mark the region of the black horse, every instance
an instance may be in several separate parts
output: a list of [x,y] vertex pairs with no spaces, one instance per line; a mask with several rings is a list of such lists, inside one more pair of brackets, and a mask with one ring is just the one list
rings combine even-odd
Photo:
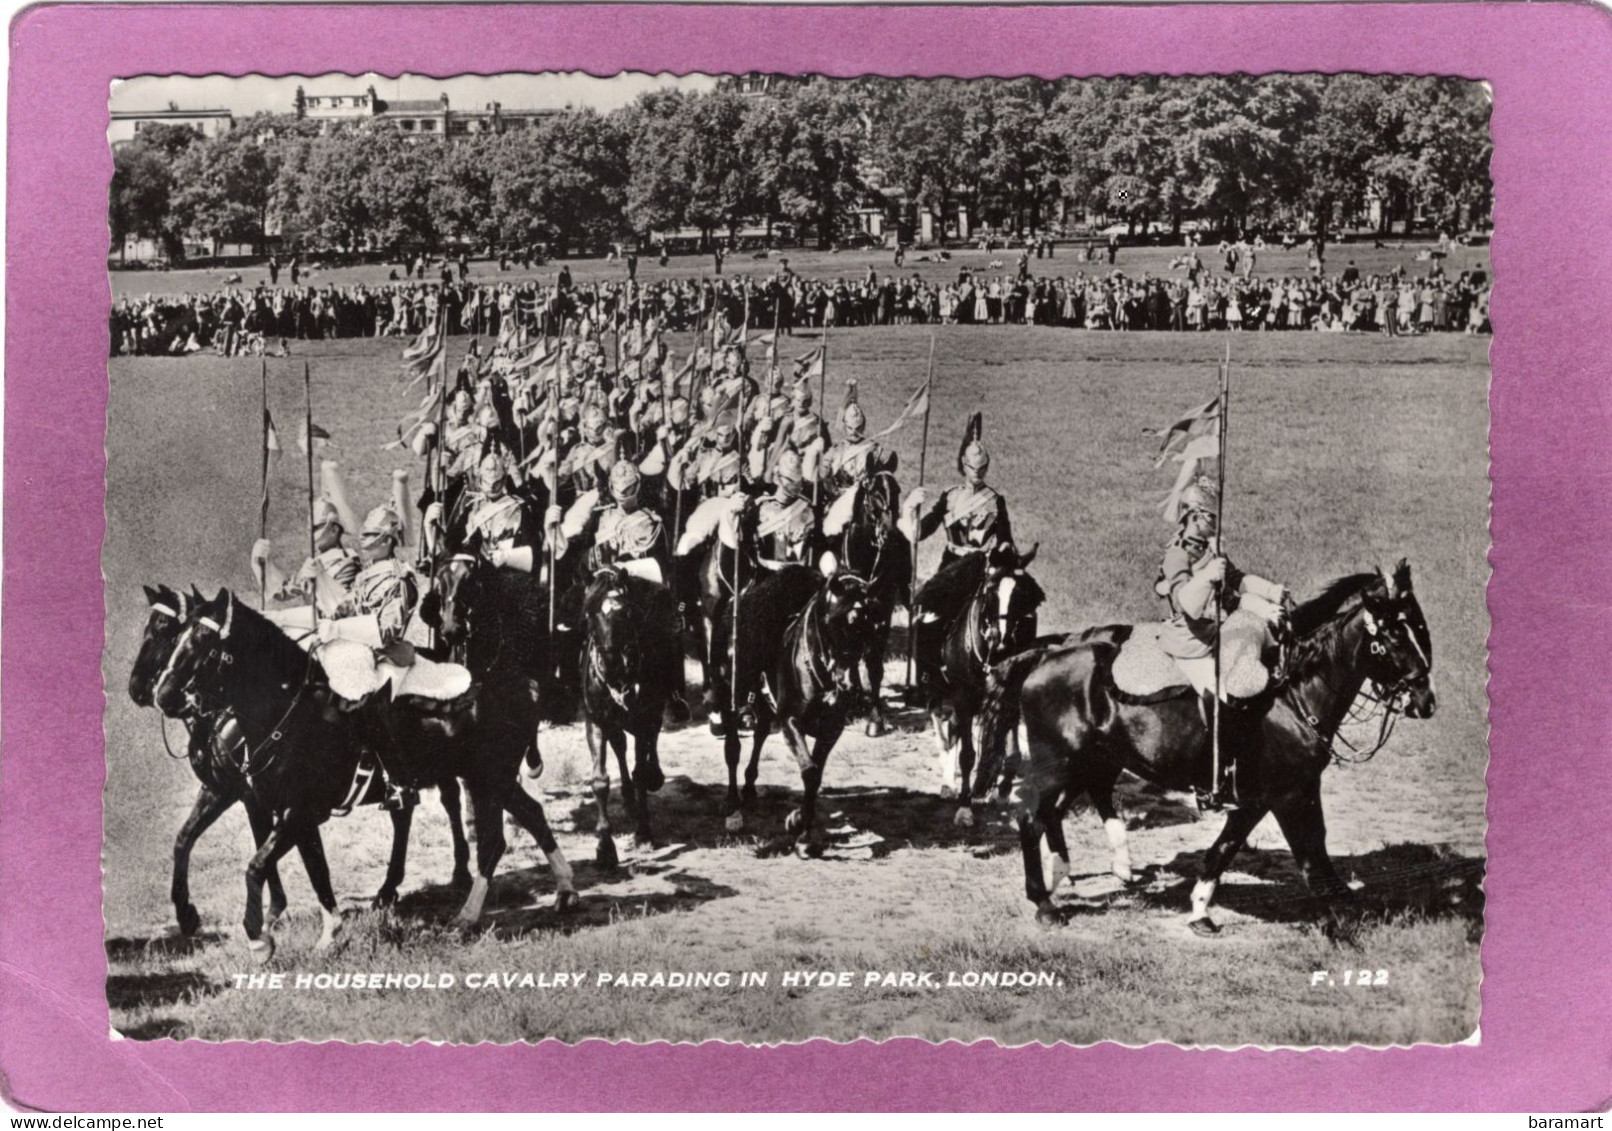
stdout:
[[986,697],[987,674],[994,665],[1034,644],[1037,634],[1037,611],[1045,596],[1040,586],[1027,572],[1037,553],[1037,547],[1021,555],[1011,544],[1000,544],[964,559],[955,568],[965,571],[959,582],[971,594],[941,634],[938,671],[931,675],[929,711],[939,752],[942,796],[959,798],[954,823],[966,827],[974,824],[970,779],[976,760],[973,726]]
[[857,487],[851,517],[841,532],[838,541],[838,567],[867,581],[873,638],[865,663],[870,701],[867,735],[874,738],[889,732],[881,692],[891,621],[895,607],[909,604],[913,569],[910,543],[899,533],[900,494],[894,474],[879,472]]
[[[188,707],[178,717],[188,729],[187,760],[201,787],[190,814],[175,839],[171,896],[181,933],[190,937],[200,926],[200,915],[190,900],[188,884],[189,861],[196,842],[237,801],[245,807],[255,844],[260,847],[272,827],[272,817],[258,803],[242,770],[249,751],[231,715],[204,713]],[[150,612],[130,678],[129,693],[136,706],[152,707],[155,680],[168,661],[191,609],[199,607],[205,599],[193,590],[188,594],[164,586],[144,587]],[[468,848],[460,815],[461,796],[456,780],[439,783],[439,794],[451,828],[454,858],[453,886],[469,887]],[[394,837],[387,875],[373,901],[377,907],[394,904],[403,879],[411,809],[392,810]],[[272,926],[288,905],[276,865],[269,868],[266,878],[269,904],[265,925]]]
[[[838,574],[825,580],[812,568],[793,564],[763,577],[743,592],[737,604],[739,626],[733,666],[725,657],[713,667],[713,687],[723,707],[733,703],[755,715],[752,748],[742,796],[736,784],[741,738],[731,726],[724,740],[730,782],[723,812],[729,831],[743,829],[743,806],[754,804],[761,749],[775,720],[799,766],[803,787],[803,802],[786,820],[786,830],[797,835],[797,848],[803,855],[821,852],[821,840],[815,821],[816,799],[827,758],[844,730],[854,673],[872,648],[873,624],[866,581],[851,574]],[[734,611],[730,605],[717,620],[718,639],[730,639]]]
[[[634,846],[653,845],[647,796],[665,784],[656,749],[665,706],[681,683],[681,621],[675,598],[666,587],[617,568],[599,570],[585,596],[586,639],[583,664],[583,702],[586,732],[594,767],[592,784],[598,807],[597,863],[613,870],[619,863],[609,818],[609,753],[613,750],[620,768],[622,803],[635,822]],[[635,762],[632,774],[627,771],[626,744],[629,734],[634,740]]]
[[520,784],[518,767],[534,776],[541,771],[538,731],[542,715],[540,688],[554,669],[553,645],[547,634],[548,592],[532,574],[496,567],[481,559],[462,555],[446,562],[423,610],[474,677],[478,686],[478,721],[455,756],[456,772],[467,781],[477,844],[477,872],[459,922],[467,925],[478,921],[494,870],[505,849],[502,814],[506,811],[534,837],[556,877],[556,909],[565,913],[577,904],[572,871],[554,837],[540,804]]
[[[246,869],[247,899],[243,923],[251,952],[265,962],[273,953],[273,941],[263,932],[262,889],[268,869],[293,846],[298,848],[324,915],[320,949],[330,946],[340,925],[319,826],[346,802],[367,750],[376,752],[395,781],[420,787],[435,786],[453,776],[468,782],[479,850],[490,836],[503,836],[497,807],[485,802],[503,797],[500,780],[513,786],[520,748],[499,760],[479,737],[475,698],[422,710],[382,689],[361,704],[350,704],[331,691],[316,658],[287,637],[280,628],[225,590],[193,612],[154,687],[155,705],[168,714],[192,705],[200,711],[232,714],[249,751],[242,768],[255,798],[274,819],[273,827]],[[486,851],[477,852],[479,870],[459,919],[470,924],[478,919],[489,879]],[[395,837],[393,866],[401,866],[401,851]],[[403,841],[406,845],[407,824],[399,821]],[[569,875],[560,871],[562,895]]]
[[[1205,936],[1219,931],[1207,912],[1220,876],[1260,820],[1273,811],[1311,892],[1325,903],[1350,895],[1327,856],[1320,786],[1322,773],[1333,758],[1333,738],[1368,680],[1385,709],[1384,738],[1395,712],[1426,719],[1434,713],[1431,636],[1414,592],[1408,563],[1401,561],[1391,576],[1373,572],[1344,577],[1293,612],[1293,639],[1284,681],[1274,689],[1255,744],[1235,752],[1239,803],[1203,860],[1192,898],[1192,929]],[[1110,807],[1113,785],[1123,770],[1175,790],[1198,788],[1210,782],[1211,742],[1197,694],[1190,686],[1139,698],[1118,691],[1111,670],[1130,626],[1112,626],[1078,642],[1029,651],[997,667],[983,717],[983,754],[975,789],[991,789],[1004,765],[1010,730],[1021,726],[1028,746],[1027,765],[1014,794],[1024,861],[1026,892],[1044,923],[1060,920],[1043,873],[1039,842],[1044,835],[1055,857],[1054,885],[1070,868],[1061,820],[1081,794]]]

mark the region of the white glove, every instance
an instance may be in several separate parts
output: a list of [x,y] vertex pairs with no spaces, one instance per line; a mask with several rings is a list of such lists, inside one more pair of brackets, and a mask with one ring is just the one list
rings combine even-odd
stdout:
[[318,621],[317,634],[320,643],[328,643],[336,639],[338,635],[334,620],[327,618],[322,618]]
[[271,541],[263,537],[254,542],[251,551],[251,561],[258,564],[265,563],[269,558],[272,548]]
[[509,556],[507,550],[501,547],[495,547],[490,553],[489,558],[490,562],[496,567],[502,568],[507,565]]
[[444,511],[441,503],[433,502],[425,510],[423,518],[425,526],[437,526],[441,524]]
[[1226,572],[1226,559],[1217,556],[1209,560],[1199,573],[1213,583],[1223,582]]
[[927,500],[927,488],[921,486],[913,489],[906,498],[904,505],[905,510],[912,511],[921,508]]
[[563,519],[563,512],[562,508],[556,505],[552,505],[545,511],[545,525],[551,528],[559,526]]

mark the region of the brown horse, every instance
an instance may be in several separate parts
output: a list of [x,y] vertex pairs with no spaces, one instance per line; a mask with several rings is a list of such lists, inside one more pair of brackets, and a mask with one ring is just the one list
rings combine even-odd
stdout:
[[[1219,931],[1207,912],[1219,878],[1259,821],[1274,812],[1312,895],[1326,904],[1349,895],[1327,856],[1320,786],[1338,728],[1368,681],[1388,712],[1426,719],[1434,713],[1431,636],[1412,587],[1410,566],[1402,560],[1392,575],[1375,572],[1344,577],[1294,611],[1286,680],[1272,690],[1253,742],[1235,754],[1239,805],[1205,856],[1193,894],[1191,928],[1206,936]],[[1062,822],[1070,806],[1084,794],[1111,813],[1111,790],[1122,771],[1180,791],[1209,784],[1212,741],[1195,691],[1187,685],[1140,700],[1117,690],[1111,669],[1130,626],[1117,626],[1088,633],[1078,642],[1030,651],[997,666],[983,715],[983,753],[975,788],[988,791],[1002,773],[1010,731],[1022,730],[1028,760],[1014,794],[1028,895],[1043,923],[1061,921],[1043,873],[1040,844],[1043,835],[1054,855],[1054,886],[1070,869]]]

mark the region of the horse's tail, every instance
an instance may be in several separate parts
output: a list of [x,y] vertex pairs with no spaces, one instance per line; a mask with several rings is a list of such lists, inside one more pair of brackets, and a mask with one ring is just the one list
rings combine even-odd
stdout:
[[996,786],[1002,772],[1008,736],[1019,724],[1021,716],[1020,699],[1023,685],[1045,657],[1045,651],[1037,649],[1014,656],[988,670],[986,696],[980,713],[981,741],[973,792],[975,796],[986,797]]

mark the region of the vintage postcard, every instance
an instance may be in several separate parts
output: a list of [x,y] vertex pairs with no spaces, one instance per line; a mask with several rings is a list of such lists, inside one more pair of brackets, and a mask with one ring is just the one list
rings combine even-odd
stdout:
[[[1239,8],[240,7],[33,9],[14,24],[9,178],[4,779],[0,792],[0,993],[0,1065],[20,1098],[49,1110],[328,1106],[266,1088],[297,1057],[364,1068],[354,1107],[477,1106],[465,1074],[496,1073],[511,1104],[731,1107],[1352,1107],[1580,1109],[1601,1101],[1604,1041],[1544,1047],[1550,1032],[1604,1032],[1605,832],[1589,805],[1605,792],[1600,458],[1605,248],[1604,25],[1567,4],[1524,7]],[[532,1063],[549,1082],[622,1071],[655,1093],[605,1098],[533,1090]],[[1551,74],[1507,49],[1524,37],[1558,50]],[[749,1094],[740,1082],[768,1058],[791,1080]],[[1014,1080],[1034,1060],[1052,1091],[1027,1098]]]
[[943,1038],[1224,1045],[1452,1044],[1478,1033],[1483,919],[1491,90],[1463,77],[1358,74],[938,80],[771,75],[132,77],[111,89],[111,341],[107,487],[107,920],[113,1027],[128,1037],[391,1040]]

